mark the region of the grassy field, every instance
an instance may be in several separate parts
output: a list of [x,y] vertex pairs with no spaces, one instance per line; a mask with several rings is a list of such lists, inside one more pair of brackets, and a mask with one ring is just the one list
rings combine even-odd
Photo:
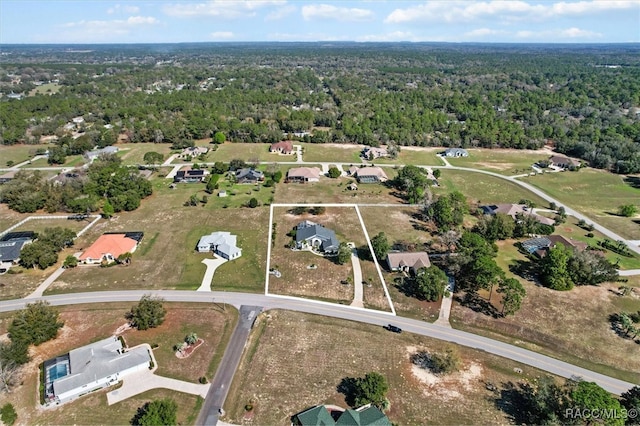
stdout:
[[593,169],[583,169],[578,172],[547,173],[522,179],[541,189],[551,196],[584,214],[627,239],[640,239],[640,231],[639,218],[628,218],[617,216],[616,211],[620,205],[632,203],[640,198],[640,190],[625,182],[626,176],[613,174],[605,171]]
[[[11,393],[4,396],[3,402],[12,402],[18,414],[18,424],[128,424],[138,408],[146,402],[156,399],[170,397],[178,403],[178,424],[193,424],[202,403],[201,398],[164,389],[156,389],[126,400],[113,406],[108,406],[105,393],[114,388],[93,393],[63,406],[45,410],[37,409],[37,379],[38,365],[48,358],[66,353],[72,349],[112,335],[119,326],[125,323],[124,314],[130,309],[131,304],[108,303],[99,305],[82,305],[60,308],[60,318],[66,323],[57,338],[32,349],[31,353],[32,361],[24,366],[20,384]],[[158,328],[147,332],[132,330],[124,334],[129,345],[143,342],[161,345],[154,352],[159,365],[158,374],[194,381],[203,374],[211,378],[228,340],[230,332],[237,319],[237,311],[231,308],[223,312],[216,308],[190,304],[164,304],[168,311],[166,322]],[[187,363],[169,354],[167,347],[171,346],[184,338],[184,334],[195,330],[206,343],[195,351]]]
[[37,94],[53,94],[58,93],[61,87],[62,87],[60,84],[56,83],[45,83],[33,89],[29,92],[29,96],[34,96]]
[[46,144],[27,145],[25,144],[17,144],[15,145],[0,145],[0,167],[6,167],[7,162],[11,161],[16,164],[26,161],[35,156],[38,149],[48,149],[50,145]]
[[60,165],[50,165],[47,158],[40,158],[22,167],[25,169],[31,168],[50,167],[74,167],[83,165],[85,162],[83,155],[72,155],[66,157],[64,164]]
[[540,206],[547,206],[548,203],[536,195],[520,187],[516,184],[497,177],[471,172],[443,169],[440,179],[438,179],[440,186],[433,189],[434,194],[439,194],[446,193],[457,190],[463,193],[470,202],[481,204],[490,203],[517,203],[522,199],[528,199]]
[[363,162],[360,158],[360,153],[365,146],[346,144],[322,144],[300,143],[303,150],[303,160],[306,162],[334,162],[359,164]]
[[419,213],[419,208],[406,206],[390,207],[382,207],[364,206],[359,208],[368,232],[372,238],[380,232],[384,232],[388,240],[392,244],[400,241],[415,245],[416,250],[422,250],[427,243],[432,239],[429,234],[425,229],[426,223],[414,216]]
[[5,230],[10,227],[16,224],[25,218],[29,216],[29,214],[24,214],[18,213],[10,209],[9,209],[7,205],[2,203],[0,206],[0,232]]
[[[474,332],[530,349],[605,374],[633,382],[640,382],[640,359],[637,355],[637,344],[617,336],[611,328],[608,318],[610,314],[621,311],[621,303],[627,311],[637,311],[640,307],[640,300],[636,297],[622,297],[617,294],[617,287],[621,284],[577,287],[567,292],[559,292],[535,285],[534,283],[520,280],[524,283],[527,294],[520,309],[515,315],[504,318],[494,318],[461,305],[458,301],[454,301],[451,313],[451,322],[454,327]],[[494,291],[490,302],[500,310],[500,295]],[[488,298],[489,294],[484,291],[481,296]]]
[[[392,195],[394,190],[383,184],[359,184],[357,190],[353,191],[347,189],[348,184],[355,181],[355,179],[343,177],[335,179],[321,177],[319,182],[304,184],[291,183],[278,185],[276,189],[275,198],[275,203],[392,203],[400,205],[404,202],[401,198]],[[387,168],[385,172],[391,180],[397,172],[391,168]]]
[[[508,423],[508,416],[498,409],[498,394],[487,390],[485,383],[494,383],[499,387],[507,383],[539,376],[540,372],[525,366],[481,352],[406,333],[400,335],[388,333],[379,327],[300,313],[280,311],[270,311],[260,315],[225,403],[226,416],[223,420],[236,424],[289,424],[290,417],[310,407],[320,404],[336,404],[347,409],[343,395],[336,388],[344,377],[361,377],[372,370],[381,373],[389,383],[388,398],[390,402],[389,419],[396,424],[497,424]],[[460,356],[463,366],[461,371],[445,377],[437,378],[426,371],[413,366],[410,361],[410,354],[417,350],[444,352],[448,348],[453,348]],[[253,404],[253,412],[245,412],[244,405]],[[514,374],[514,368],[522,369],[522,374]]]
[[[325,213],[318,216],[307,214],[298,216],[288,213],[288,208],[279,207],[274,209],[274,221],[277,225],[275,243],[272,249],[270,264],[282,272],[282,277],[278,278],[274,277],[270,279],[269,292],[277,294],[283,294],[331,300],[349,304],[353,298],[353,284],[341,284],[349,277],[353,278],[353,271],[351,262],[339,266],[333,259],[320,256],[305,251],[301,252],[294,252],[284,246],[292,239],[286,234],[300,222],[304,220],[311,220],[335,231],[340,242],[354,242],[357,248],[366,244],[365,236],[359,222],[354,208],[349,207],[341,208],[327,208]],[[315,264],[318,269],[306,269],[310,264]]]
[[[209,153],[207,158],[207,162],[229,162],[234,159],[239,159],[248,162],[256,160],[261,161],[295,161],[295,156],[282,156],[269,153],[270,144],[260,143],[232,143],[228,142],[217,146],[217,150]],[[208,146],[213,148],[213,145]]]
[[47,228],[51,228],[60,227],[72,230],[77,233],[91,223],[95,218],[90,218],[80,221],[76,220],[60,219],[33,219],[26,222],[13,231],[33,231],[37,233],[44,231]]
[[117,154],[125,165],[133,165],[144,164],[146,163],[143,158],[147,152],[157,152],[163,155],[165,160],[170,156],[171,151],[170,144],[142,143],[123,143],[115,145],[120,149]]
[[489,149],[468,149],[469,157],[447,158],[451,165],[455,166],[475,168],[494,172],[502,174],[509,175],[528,173],[532,171],[531,166],[538,161],[549,159],[549,154],[545,152],[521,150]]
[[266,245],[268,229],[268,208],[262,207],[253,209],[243,208],[218,208],[212,203],[195,207],[186,207],[182,205],[196,189],[191,185],[180,185],[174,190],[169,189],[166,180],[156,179],[154,183],[154,195],[142,201],[141,207],[132,212],[121,212],[112,220],[100,222],[76,242],[76,250],[86,249],[101,233],[109,231],[145,231],[145,238],[134,255],[132,264],[128,266],[116,266],[108,268],[92,267],[80,267],[67,271],[50,287],[49,292],[56,293],[75,291],[140,288],[145,289],[175,288],[182,289],[196,289],[200,284],[206,268],[201,262],[207,255],[195,253],[195,246],[201,236],[219,230],[229,231],[238,236],[238,244],[243,250],[243,257],[226,263],[217,270],[212,285],[218,290],[229,289],[260,292],[264,287],[264,271],[266,267]]
[[442,151],[442,148],[403,147],[402,147],[397,159],[382,158],[371,161],[372,163],[379,164],[392,164],[415,165],[444,165],[444,163],[437,155],[438,152]]

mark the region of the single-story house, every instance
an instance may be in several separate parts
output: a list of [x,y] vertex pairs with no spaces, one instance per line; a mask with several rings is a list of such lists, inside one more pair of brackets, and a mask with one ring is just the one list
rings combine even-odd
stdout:
[[379,183],[387,181],[388,177],[382,168],[374,166],[372,167],[354,167],[349,168],[349,174],[357,179],[359,183]]
[[125,349],[120,338],[113,336],[91,344],[71,350],[68,354],[44,361],[45,379],[45,390],[46,400],[58,403],[64,403],[89,393],[115,384],[131,373],[148,369],[152,360],[149,349],[145,346],[140,346],[130,349]]
[[200,169],[192,169],[188,167],[177,172],[174,178],[174,183],[199,183],[203,182],[204,178],[208,174],[207,171]]
[[449,148],[444,151],[444,156],[449,157],[467,157],[469,156],[468,152],[464,149],[460,148]]
[[313,407],[295,415],[292,420],[292,424],[296,426],[391,426],[392,424],[385,414],[376,407],[369,404],[356,409],[349,409],[345,410],[335,406],[326,406],[322,405]]
[[387,254],[387,262],[388,266],[391,271],[401,271],[405,272],[409,271],[416,273],[421,268],[429,268],[431,265],[428,253],[424,252],[391,252]]
[[[105,233],[98,238],[79,258],[80,261],[89,264],[99,264],[103,262],[111,263],[116,261],[119,256],[125,253],[134,253],[140,241],[135,239],[133,235],[125,233]],[[133,233],[137,235],[143,233]]]
[[197,146],[193,146],[195,147],[190,147],[184,148],[182,152],[178,155],[178,157],[183,159],[188,157],[192,158],[197,157],[203,154],[207,154],[209,150],[207,147]]
[[259,182],[264,181],[264,175],[262,171],[256,170],[252,168],[244,168],[236,170],[235,174],[236,182],[239,183],[255,183]]
[[528,253],[537,255],[539,258],[545,257],[549,249],[559,244],[561,244],[570,249],[574,249],[580,251],[585,251],[589,244],[568,238],[561,235],[549,235],[546,236],[534,238],[522,242],[522,246]]
[[387,149],[383,148],[375,147],[368,147],[364,148],[361,154],[362,157],[369,160],[373,160],[379,158],[388,156],[388,152]]
[[287,181],[292,182],[302,182],[300,183],[309,182],[318,182],[321,174],[321,170],[316,167],[300,167],[290,169],[287,173]]
[[240,257],[242,254],[241,248],[237,247],[237,237],[228,232],[218,231],[211,234],[201,237],[197,245],[198,252],[210,252],[212,251],[216,254],[228,260],[232,260]]
[[23,231],[21,232],[13,232],[5,234],[0,240],[0,272],[4,272],[14,265],[18,263],[20,259],[20,252],[25,245],[31,243],[35,237],[34,233],[30,231]]
[[281,141],[270,145],[269,152],[273,153],[277,153],[287,155],[293,154],[294,153],[294,149],[292,141]]
[[580,161],[563,156],[554,155],[550,157],[549,161],[553,166],[565,169],[577,167],[580,167],[581,163]]
[[8,182],[14,179],[19,170],[11,170],[1,175],[0,176],[0,184],[3,184]]
[[493,215],[501,213],[511,216],[515,220],[517,220],[517,214],[532,216],[537,221],[542,224],[551,226],[555,225],[555,219],[545,217],[534,213],[528,206],[521,204],[498,204],[496,205],[486,205],[480,207],[484,213],[484,214]]
[[90,151],[87,151],[84,155],[84,156],[87,160],[92,162],[93,161],[98,157],[101,155],[106,154],[114,154],[118,152],[118,147],[112,146],[108,146],[101,149],[94,150]]
[[307,220],[299,223],[296,227],[296,247],[300,249],[310,246],[317,250],[327,253],[334,253],[338,251],[339,246],[339,242],[334,231],[316,223]]

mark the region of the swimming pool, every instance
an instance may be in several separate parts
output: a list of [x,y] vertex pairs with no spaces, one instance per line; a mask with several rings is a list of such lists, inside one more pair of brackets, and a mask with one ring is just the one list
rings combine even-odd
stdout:
[[58,379],[67,375],[68,375],[68,365],[65,363],[60,363],[51,367],[48,372],[49,377],[49,381],[52,382]]

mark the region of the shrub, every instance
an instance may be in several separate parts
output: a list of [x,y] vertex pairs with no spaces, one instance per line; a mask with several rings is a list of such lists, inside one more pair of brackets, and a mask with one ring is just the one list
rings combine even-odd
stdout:
[[6,403],[0,410],[0,418],[5,425],[10,426],[14,424],[18,417],[14,407],[11,403]]
[[208,381],[206,377],[202,376],[203,377],[200,377],[198,381],[199,381],[200,384],[206,384]]

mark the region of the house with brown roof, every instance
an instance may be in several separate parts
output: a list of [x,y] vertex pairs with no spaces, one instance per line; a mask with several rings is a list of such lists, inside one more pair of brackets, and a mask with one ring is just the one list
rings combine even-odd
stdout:
[[112,234],[104,234],[97,239],[78,259],[86,264],[101,264],[102,262],[111,263],[116,261],[118,257],[125,253],[133,253],[138,246],[139,240],[134,238],[126,233],[116,233]]
[[551,165],[564,169],[575,168],[580,167],[581,163],[580,161],[563,156],[555,155],[550,157],[549,161],[550,161]]
[[379,158],[388,156],[388,152],[387,149],[383,148],[375,147],[368,147],[364,148],[361,154],[362,157],[369,160],[373,160]]
[[511,216],[514,220],[518,220],[518,215],[527,215],[533,217],[538,222],[542,224],[551,226],[555,225],[555,219],[544,217],[533,212],[531,208],[523,204],[496,204],[494,205],[486,205],[480,207],[484,214],[493,215],[501,213]]
[[359,168],[354,166],[349,169],[349,174],[357,179],[359,183],[379,183],[387,181],[388,177],[382,168],[376,166],[368,167],[363,167]]
[[269,152],[273,153],[277,153],[285,155],[289,155],[294,153],[294,149],[292,141],[286,140],[288,141],[282,141],[272,144],[269,149]]
[[189,158],[194,158],[204,154],[207,154],[209,150],[207,147],[199,146],[193,146],[195,147],[190,147],[184,148],[182,152],[180,153],[178,157],[182,159]]
[[411,272],[416,273],[421,268],[427,268],[431,266],[430,260],[427,252],[391,252],[387,254],[387,263],[390,270],[393,271]]
[[318,182],[321,174],[321,170],[316,167],[301,167],[290,169],[287,173],[287,182],[298,182],[302,183],[313,182]]

